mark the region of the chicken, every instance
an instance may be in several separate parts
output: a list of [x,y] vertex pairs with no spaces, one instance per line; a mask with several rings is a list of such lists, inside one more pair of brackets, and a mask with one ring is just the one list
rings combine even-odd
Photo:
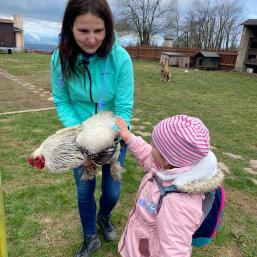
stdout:
[[[29,156],[28,161],[32,166],[39,169],[43,169],[46,167],[50,172],[57,173],[61,173],[79,166],[85,162],[100,165],[108,163],[111,165],[111,175],[118,181],[121,177],[122,168],[117,162],[119,151],[119,142],[115,141],[116,133],[113,127],[115,124],[115,117],[113,113],[109,111],[102,111],[86,120],[80,125],[75,126],[59,130],[54,134],[45,139],[37,149]],[[96,170],[91,168],[86,169],[82,178],[89,179],[96,175]],[[87,161],[91,159],[91,163]]]

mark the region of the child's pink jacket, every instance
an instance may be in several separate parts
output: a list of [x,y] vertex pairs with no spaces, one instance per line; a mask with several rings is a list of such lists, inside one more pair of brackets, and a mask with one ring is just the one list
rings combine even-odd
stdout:
[[[127,142],[129,149],[144,168],[147,173],[143,178],[137,194],[134,206],[129,215],[127,224],[119,243],[118,250],[121,256],[126,257],[187,257],[191,256],[191,250],[192,236],[201,223],[203,218],[202,205],[202,201],[204,197],[202,194],[172,193],[166,195],[163,199],[162,205],[157,215],[156,207],[160,196],[159,189],[156,183],[152,178],[157,171],[157,167],[152,157],[151,153],[152,147],[148,144],[140,137],[132,135]],[[178,173],[184,171],[184,169],[174,169],[167,172],[174,172]],[[165,181],[165,185],[172,185],[172,181]]]

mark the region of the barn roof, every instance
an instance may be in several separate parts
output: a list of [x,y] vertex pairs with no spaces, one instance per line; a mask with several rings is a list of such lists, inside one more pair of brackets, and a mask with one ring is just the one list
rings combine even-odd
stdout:
[[174,38],[169,36],[165,36],[164,39],[165,40],[174,40]]
[[24,31],[20,28],[16,26],[13,26],[14,30],[14,32],[21,32]]
[[13,20],[7,19],[1,19],[0,17],[0,23],[9,23],[13,24],[14,23]]
[[185,56],[183,54],[176,52],[162,52],[162,54],[167,55],[170,57],[174,57]]
[[240,25],[251,26],[257,26],[257,19],[249,19],[245,21]]
[[199,55],[200,54],[205,57],[208,57],[215,58],[213,57],[218,58],[221,57],[215,52],[199,51],[201,52],[199,52],[195,55]]

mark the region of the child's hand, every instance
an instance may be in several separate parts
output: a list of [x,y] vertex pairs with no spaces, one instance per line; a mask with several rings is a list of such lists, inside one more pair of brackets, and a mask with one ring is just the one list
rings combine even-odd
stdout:
[[115,119],[116,124],[119,129],[118,133],[121,138],[126,142],[129,138],[131,136],[131,132],[128,130],[125,120],[121,119],[123,118],[117,117],[116,116],[116,121]]

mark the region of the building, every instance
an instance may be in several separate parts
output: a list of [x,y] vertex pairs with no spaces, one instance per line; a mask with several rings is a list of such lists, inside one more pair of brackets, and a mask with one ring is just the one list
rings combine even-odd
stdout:
[[195,55],[196,63],[195,67],[199,69],[209,69],[207,70],[214,69],[218,69],[219,59],[220,56],[215,52],[200,51]]
[[182,56],[180,57],[179,58],[179,62],[178,67],[183,68],[188,68],[192,67],[192,58],[189,56]]
[[12,19],[1,19],[0,17],[0,49],[3,49],[9,52],[9,54],[12,50],[19,51],[23,51],[24,49],[24,41],[23,24],[23,20],[22,16],[18,15],[14,15]]
[[165,37],[164,38],[163,46],[166,47],[173,47],[173,45],[174,39],[170,37],[167,36]]
[[235,69],[241,71],[245,71],[257,73],[257,19],[249,19],[244,22],[240,25],[244,25],[243,29],[240,44],[240,46],[236,62]]
[[179,66],[179,57],[185,56],[183,54],[175,52],[162,52],[161,55],[160,62],[164,61],[169,63],[167,64],[170,66]]

